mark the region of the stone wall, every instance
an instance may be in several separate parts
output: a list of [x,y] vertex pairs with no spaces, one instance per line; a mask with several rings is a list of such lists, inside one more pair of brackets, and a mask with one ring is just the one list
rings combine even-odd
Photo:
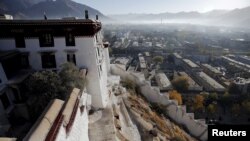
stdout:
[[164,94],[165,95],[161,94],[159,88],[155,87],[152,87],[149,82],[145,80],[145,79],[142,75],[138,73],[128,72],[125,70],[114,64],[112,64],[111,67],[111,73],[115,75],[119,75],[123,80],[128,79],[134,82],[140,87],[141,93],[145,96],[148,101],[161,104],[165,106],[166,106],[166,110],[169,117],[173,120],[179,124],[184,126],[189,132],[189,133],[203,141],[207,140],[208,135],[207,126],[204,122],[204,120],[198,120],[194,119],[194,114],[192,113],[187,113],[186,110],[186,106],[178,106],[177,101],[169,99],[168,95]]

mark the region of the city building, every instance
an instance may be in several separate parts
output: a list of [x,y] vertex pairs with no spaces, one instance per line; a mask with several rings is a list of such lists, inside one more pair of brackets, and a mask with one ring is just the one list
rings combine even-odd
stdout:
[[160,91],[168,91],[172,89],[173,89],[172,85],[167,76],[163,73],[159,73],[155,75],[155,79],[157,84],[159,87]]
[[[21,53],[23,64],[36,71],[47,70],[58,71],[63,63],[67,62],[71,62],[81,69],[87,69],[87,82],[86,84],[87,92],[92,95],[92,105],[97,108],[102,108],[106,106],[108,97],[107,84],[107,76],[109,61],[108,44],[104,43],[103,44],[101,32],[102,26],[98,20],[94,20],[88,19],[88,14],[86,11],[85,19],[63,19],[47,20],[49,19],[41,20],[0,20],[0,50],[4,52],[16,50]],[[13,73],[8,70],[5,70],[5,74]],[[11,67],[10,67],[10,69],[16,69]]]
[[142,55],[143,54],[139,54],[138,56],[139,60],[139,67],[140,71],[143,71],[141,72],[146,71],[147,67],[147,65],[145,59]]
[[236,56],[235,59],[240,62],[250,65],[250,57],[249,56],[245,56],[239,55],[241,56]]
[[188,59],[183,59],[183,66],[186,71],[192,73],[201,71],[201,68],[196,64],[190,60]]
[[225,90],[225,87],[220,84],[212,78],[205,73],[203,72],[197,72],[195,76],[196,79],[199,84],[203,86],[206,91],[217,92],[225,92],[226,88]]
[[239,78],[237,78],[233,81],[234,85],[235,83],[236,85],[243,95],[244,94],[248,94],[249,96],[250,92],[250,78],[248,79],[246,79],[238,77]]
[[182,63],[182,56],[177,53],[172,54],[174,55],[174,61],[175,65],[180,66]]
[[219,78],[224,75],[223,74],[221,71],[214,67],[208,64],[202,64],[201,66],[204,72],[210,76],[214,78]]
[[122,69],[127,70],[128,66],[129,68],[130,59],[126,57],[119,57],[115,58],[112,62],[114,64],[115,64],[119,65]]
[[183,72],[177,72],[176,74],[175,72],[174,79],[177,77],[183,77],[187,78],[189,86],[188,85],[188,90],[191,91],[202,91],[203,89],[203,87],[202,87],[195,82],[187,73]]
[[229,56],[223,56],[221,57],[222,61],[223,61],[238,68],[243,71],[250,73],[250,65],[240,62],[230,58]]

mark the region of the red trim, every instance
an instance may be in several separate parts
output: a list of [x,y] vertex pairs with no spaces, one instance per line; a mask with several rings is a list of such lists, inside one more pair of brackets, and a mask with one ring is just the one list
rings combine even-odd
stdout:
[[73,109],[69,122],[66,127],[66,133],[69,134],[69,131],[70,133],[72,127],[75,120],[75,119],[77,112],[79,104],[79,99],[77,98],[76,102]]
[[49,132],[46,137],[45,141],[54,141],[56,138],[59,132],[59,130],[63,122],[64,116],[62,114],[62,110],[58,115],[51,128]]

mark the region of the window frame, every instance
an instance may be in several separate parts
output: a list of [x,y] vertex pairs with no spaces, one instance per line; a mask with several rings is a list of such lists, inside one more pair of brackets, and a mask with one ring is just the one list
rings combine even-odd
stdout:
[[[70,62],[76,65],[76,54],[71,52],[67,52],[67,62]],[[74,58],[71,58],[72,57]],[[72,59],[74,60],[71,60]]]
[[[41,54],[41,64],[43,69],[55,69],[57,66],[56,60],[56,56],[54,52],[44,52],[42,53]],[[52,59],[53,61],[51,65],[46,64],[48,60],[50,62]],[[42,58],[46,56],[50,58],[48,58]],[[43,59],[44,59],[46,60],[44,61]]]
[[45,34],[41,34],[39,37],[39,43],[40,47],[54,47],[54,38],[53,34],[49,33],[43,33]]
[[25,42],[25,38],[22,36],[16,36],[15,39],[15,44],[16,48],[25,48],[26,46]]
[[[75,41],[75,37],[72,33],[68,33],[65,37],[65,41],[66,47],[75,47],[76,45]],[[70,36],[72,39],[72,41],[70,41]]]

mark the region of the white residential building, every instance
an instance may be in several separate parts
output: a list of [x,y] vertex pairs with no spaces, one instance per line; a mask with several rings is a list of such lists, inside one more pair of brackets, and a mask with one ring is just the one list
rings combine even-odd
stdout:
[[[88,19],[61,19],[56,20],[0,20],[0,51],[8,51],[15,50],[21,53],[21,60],[25,63],[32,69],[37,71],[42,70],[51,70],[55,71],[60,70],[61,65],[66,62],[71,62],[81,69],[87,69],[87,92],[92,95],[92,105],[97,108],[102,108],[106,106],[108,98],[107,85],[107,73],[109,69],[109,63],[108,44],[102,42],[101,30],[102,26],[100,22]],[[4,76],[1,76],[1,80],[5,80]]]
[[169,80],[167,76],[163,73],[159,73],[155,75],[155,78],[158,85],[161,91],[167,91],[173,89],[173,88],[170,81]]

